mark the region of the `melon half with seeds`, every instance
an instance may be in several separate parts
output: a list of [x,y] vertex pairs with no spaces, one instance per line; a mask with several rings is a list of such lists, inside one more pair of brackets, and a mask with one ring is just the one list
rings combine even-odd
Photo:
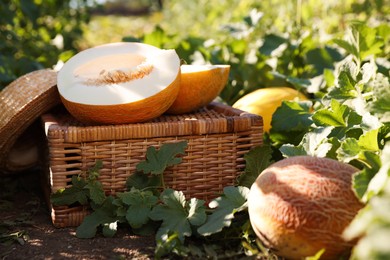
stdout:
[[325,250],[320,259],[338,259],[349,254],[351,249],[356,241],[345,241],[342,237],[342,233],[354,218],[363,205],[357,198],[352,189],[352,176],[359,170],[348,164],[331,159],[308,156],[295,156],[277,162],[271,165],[260,174],[252,186],[248,198],[248,208],[251,224],[258,237],[267,246],[275,250],[277,255],[290,259],[302,259],[306,257],[313,256],[321,250]]
[[186,64],[181,66],[181,81],[179,94],[174,102],[167,112],[173,114],[180,114],[192,112],[207,105],[217,97],[226,85],[229,77],[230,65],[188,65]]
[[64,64],[57,77],[57,86],[63,103],[67,109],[75,118],[84,123],[101,124],[115,124],[143,122],[159,116],[165,112],[172,104],[176,98],[180,87],[180,60],[175,50],[165,50],[149,45],[141,43],[123,43],[107,44],[84,50],[74,56]]

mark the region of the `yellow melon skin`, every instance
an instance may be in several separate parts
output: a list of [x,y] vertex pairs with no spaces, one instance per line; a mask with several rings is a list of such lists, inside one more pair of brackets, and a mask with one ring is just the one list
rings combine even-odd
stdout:
[[148,121],[161,115],[170,107],[175,100],[179,92],[180,86],[180,70],[175,80],[170,85],[160,92],[147,98],[132,103],[112,105],[93,105],[77,103],[67,100],[61,96],[61,100],[68,111],[78,120],[87,124],[114,124],[135,123]]
[[269,132],[271,126],[272,116],[276,109],[281,105],[283,101],[289,101],[296,100],[298,101],[307,100],[307,97],[303,94],[296,90],[288,87],[269,87],[256,90],[244,96],[234,103],[233,107],[253,114],[260,115],[263,119],[263,128],[264,132]]
[[[181,114],[194,111],[207,105],[211,102],[218,96],[225,86],[228,80],[230,70],[230,66],[226,65],[219,66],[215,64],[215,68],[206,70],[183,73],[182,71],[181,76],[180,90],[176,99],[172,105],[167,111],[167,113],[174,114]],[[182,65],[185,66],[193,66],[191,65]]]

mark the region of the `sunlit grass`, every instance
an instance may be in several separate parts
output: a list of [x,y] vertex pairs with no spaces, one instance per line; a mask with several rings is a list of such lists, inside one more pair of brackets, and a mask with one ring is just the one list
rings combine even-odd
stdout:
[[139,16],[120,16],[110,15],[93,16],[89,24],[83,27],[85,37],[77,43],[81,49],[101,44],[120,41],[125,37],[140,37],[153,31],[158,24],[168,35],[174,35],[182,39],[190,35],[201,37],[205,39],[215,39],[227,37],[229,33],[222,29],[227,25],[242,22],[244,17],[251,15],[251,10],[255,10],[263,15],[258,22],[256,35],[260,38],[266,33],[271,31],[280,34],[291,33],[299,36],[305,29],[322,36],[338,34],[342,35],[348,21],[358,18],[357,14],[352,11],[354,4],[360,3],[360,0],[348,0],[344,1],[330,0],[320,3],[315,0],[299,0],[293,1],[279,0],[267,1],[245,0],[219,0],[211,1],[205,0],[187,1],[170,0],[165,2],[162,12],[153,12],[149,15]]
[[79,49],[84,49],[102,44],[122,41],[122,37],[131,36],[137,38],[154,30],[154,27],[159,24],[162,18],[162,13],[156,12],[149,15],[141,16],[128,16],[106,15],[99,15],[93,16],[89,24],[83,26],[84,36],[78,43]]

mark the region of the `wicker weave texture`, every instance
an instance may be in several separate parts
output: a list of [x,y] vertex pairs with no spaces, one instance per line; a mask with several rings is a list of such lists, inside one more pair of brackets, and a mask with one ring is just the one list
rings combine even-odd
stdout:
[[7,158],[10,150],[16,141],[29,126],[42,115],[61,102],[56,85],[56,79],[57,75],[55,71],[46,69],[32,72],[25,75],[17,79],[3,89],[0,93],[0,169],[7,169]]
[[[148,123],[111,126],[83,126],[64,113],[46,115],[42,117],[45,124],[49,147],[51,192],[69,186],[73,175],[84,173],[95,164],[96,160],[102,160],[103,166],[100,172],[100,179],[107,194],[114,194],[124,191],[127,178],[135,172],[136,166],[140,161],[144,160],[147,148],[151,146],[158,147],[162,144],[186,140],[188,144],[182,162],[178,165],[168,168],[164,175],[164,182],[167,187],[177,190],[183,191],[187,198],[194,197],[208,201],[220,195],[225,186],[233,185],[245,166],[244,155],[253,147],[262,144],[262,118],[224,105],[213,103],[208,107],[192,114],[177,116],[164,115],[153,121]],[[54,207],[53,212],[53,221],[56,226],[71,226],[80,224],[83,217],[87,210],[81,206],[77,209],[64,207]]]

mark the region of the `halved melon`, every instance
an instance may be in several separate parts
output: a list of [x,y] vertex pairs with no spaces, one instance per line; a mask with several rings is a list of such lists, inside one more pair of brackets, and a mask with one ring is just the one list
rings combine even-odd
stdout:
[[225,86],[228,80],[230,69],[230,65],[181,65],[181,78],[179,94],[174,102],[167,112],[173,114],[181,114],[191,112],[209,104],[212,101],[218,96]]
[[180,60],[175,50],[163,50],[153,46],[141,43],[123,43],[107,44],[81,51],[66,62],[58,74],[57,85],[62,102],[70,113],[81,122],[97,124],[115,124],[143,122],[159,116],[165,112],[172,104],[176,98],[180,87]]

